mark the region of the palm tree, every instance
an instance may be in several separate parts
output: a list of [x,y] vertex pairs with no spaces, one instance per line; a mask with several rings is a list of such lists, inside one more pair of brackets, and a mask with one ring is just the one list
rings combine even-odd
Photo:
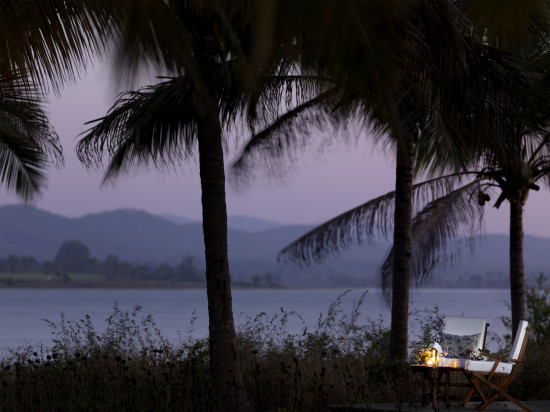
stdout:
[[[509,147],[507,151],[490,151],[485,153],[485,162],[479,169],[469,168],[463,173],[476,178],[468,184],[474,185],[477,191],[477,201],[482,205],[489,201],[491,193],[498,192],[498,197],[493,206],[499,208],[504,201],[508,201],[510,209],[509,243],[509,260],[512,325],[512,334],[514,338],[519,322],[526,317],[525,296],[525,276],[523,254],[523,209],[531,190],[539,190],[541,181],[548,185],[550,173],[550,123],[547,118],[549,96],[546,91],[548,86],[548,75],[535,76],[530,98],[526,104],[519,106],[522,118],[513,132],[516,139],[516,147]],[[444,209],[440,210],[438,204],[449,200],[434,200],[430,213],[443,214]],[[464,198],[460,188],[456,190],[457,198]],[[478,212],[475,216],[481,216]]]
[[[412,221],[412,181],[414,169],[414,147],[417,140],[443,136],[447,141],[454,142],[451,152],[462,151],[465,146],[483,143],[479,136],[501,126],[493,121],[503,122],[502,112],[510,111],[510,89],[513,77],[498,52],[461,35],[468,23],[451,2],[427,2],[399,4],[404,14],[410,14],[408,21],[414,21],[416,30],[412,36],[403,20],[403,31],[397,31],[397,35],[407,36],[396,43],[407,45],[396,54],[385,51],[374,35],[370,38],[364,35],[363,17],[374,14],[364,3],[347,2],[349,16],[338,23],[312,21],[330,33],[345,33],[334,40],[322,38],[326,43],[316,49],[317,54],[312,57],[300,50],[302,69],[320,77],[322,83],[331,85],[310,101],[300,104],[282,119],[294,121],[308,120],[321,103],[336,122],[350,114],[358,114],[366,129],[381,135],[389,135],[396,148],[396,175],[395,206],[393,210],[394,244],[391,264],[387,266],[392,272],[392,319],[389,354],[391,359],[407,360],[408,310],[411,261]],[[292,151],[297,146],[308,146],[296,134],[301,128],[285,126],[283,121],[277,120],[263,131],[253,136],[236,165],[237,171],[256,161],[255,154],[278,155],[285,151]],[[376,15],[382,25],[393,26],[395,14]],[[362,56],[371,57],[374,48],[383,56],[374,62]],[[389,63],[390,70],[385,72],[375,63],[381,60]],[[318,44],[305,33],[302,40],[305,45]],[[476,116],[471,116],[472,107],[476,112]],[[328,56],[317,50],[327,50]],[[354,230],[353,236],[361,236]]]
[[[209,338],[211,377],[218,408],[230,410],[246,410],[250,408],[243,382],[237,354],[227,249],[227,219],[223,143],[224,134],[222,129],[230,126],[242,108],[243,88],[240,76],[246,64],[242,50],[233,49],[231,39],[224,38],[222,27],[226,22],[221,17],[233,16],[244,3],[228,2],[221,11],[219,2],[196,3],[194,8],[187,1],[173,4],[173,10],[185,29],[185,36],[191,49],[192,60],[184,60],[183,74],[133,92],[123,93],[106,116],[98,120],[77,145],[77,153],[81,161],[88,166],[101,164],[105,150],[111,156],[105,175],[105,181],[111,180],[135,167],[146,166],[151,163],[161,168],[172,162],[177,163],[191,157],[198,150],[203,212],[203,228],[205,247],[207,294],[209,311]],[[241,22],[239,34],[245,35],[246,22]]]
[[497,5],[490,2],[465,1],[465,10],[475,21],[478,29],[472,34],[480,39],[518,57],[518,61],[522,68],[532,75],[532,85],[528,100],[517,106],[522,108],[520,117],[507,132],[513,143],[506,151],[497,153],[492,152],[490,162],[486,169],[494,175],[494,183],[501,191],[501,195],[495,204],[496,208],[506,199],[510,205],[510,276],[512,323],[512,335],[515,336],[520,320],[525,319],[525,296],[523,254],[523,205],[527,198],[529,190],[538,189],[536,182],[547,174],[545,155],[547,126],[547,104],[548,96],[545,92],[548,84],[549,42],[550,3],[546,0],[531,0],[520,6],[515,1],[507,1]]
[[526,135],[522,136],[518,152],[514,153],[515,162],[509,158],[499,163],[492,162],[484,168],[471,174],[476,175],[479,182],[481,193],[480,198],[486,201],[490,199],[489,192],[500,192],[494,205],[497,209],[504,201],[508,201],[510,209],[509,218],[510,223],[509,230],[510,241],[509,246],[509,258],[512,328],[512,337],[514,338],[520,321],[525,319],[526,315],[525,296],[525,277],[523,253],[523,212],[530,190],[540,190],[539,183],[542,181],[548,185],[548,181],[550,174],[550,130],[547,125],[542,135]]
[[[416,214],[412,226],[412,278],[421,283],[426,280],[438,264],[458,259],[461,253],[456,242],[481,233],[484,205],[490,200],[492,192],[500,192],[494,207],[499,208],[504,201],[508,201],[510,208],[510,277],[512,320],[512,332],[514,336],[520,320],[525,319],[525,296],[523,254],[523,210],[530,190],[540,190],[539,182],[543,181],[548,184],[550,173],[550,124],[546,116],[548,99],[547,92],[548,76],[533,75],[532,94],[521,108],[522,120],[515,131],[519,138],[515,147],[509,144],[506,151],[499,148],[486,150],[479,161],[473,161],[466,170],[438,177],[413,186]],[[397,190],[358,206],[336,217],[314,229],[283,249],[279,258],[307,263],[319,261],[353,243],[386,235],[393,224],[389,216],[397,203]],[[441,149],[439,139],[419,139],[419,163],[428,161],[425,156]],[[384,290],[394,282],[392,270],[394,247],[382,266],[382,277]],[[479,153],[475,151],[470,158],[478,159]]]

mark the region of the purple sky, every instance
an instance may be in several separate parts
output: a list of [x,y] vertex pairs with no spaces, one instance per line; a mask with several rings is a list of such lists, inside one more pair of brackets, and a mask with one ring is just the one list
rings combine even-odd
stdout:
[[[103,116],[114,101],[117,91],[108,70],[98,70],[81,80],[77,86],[66,88],[59,99],[52,96],[49,109],[52,122],[62,141],[66,165],[58,170],[50,169],[48,187],[34,205],[42,209],[66,216],[79,216],[90,213],[121,208],[137,208],[156,214],[172,214],[194,219],[201,219],[200,193],[197,164],[193,162],[174,173],[160,175],[154,170],[148,173],[142,171],[133,176],[120,179],[116,185],[100,188],[101,175],[94,171],[86,171],[75,158],[74,149],[78,134],[86,129],[85,122]],[[392,154],[384,152],[381,147],[373,147],[369,142],[349,150],[341,148],[326,154],[322,159],[314,158],[307,159],[307,164],[294,171],[286,181],[270,183],[265,180],[257,180],[243,191],[238,190],[228,181],[227,190],[228,214],[233,215],[247,215],[287,223],[319,223],[368,200],[392,190],[394,182],[394,163]],[[539,193],[531,192],[525,211],[525,233],[534,235],[550,237],[550,220],[547,216],[550,195],[546,190]],[[486,233],[506,233],[508,229],[508,206],[505,202],[499,211],[487,207],[486,220]],[[1,190],[0,204],[17,204],[19,199]]]

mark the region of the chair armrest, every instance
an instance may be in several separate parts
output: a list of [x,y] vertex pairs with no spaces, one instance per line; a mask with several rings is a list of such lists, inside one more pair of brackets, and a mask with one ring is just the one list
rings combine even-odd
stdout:
[[517,363],[521,363],[521,360],[511,358],[507,357],[502,357],[501,360],[507,362]]
[[491,353],[483,353],[482,356],[484,356],[495,359],[499,361],[510,362],[518,363],[521,362],[517,359],[514,359],[504,356]]

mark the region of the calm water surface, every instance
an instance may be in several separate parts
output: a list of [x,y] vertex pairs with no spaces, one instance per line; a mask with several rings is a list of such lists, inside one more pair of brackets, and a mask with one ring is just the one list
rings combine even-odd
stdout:
[[[68,320],[78,320],[89,314],[98,331],[105,327],[105,318],[112,314],[115,301],[121,310],[132,310],[135,305],[141,305],[143,315],[151,314],[165,337],[177,343],[180,335],[186,336],[194,311],[197,317],[192,336],[205,337],[208,332],[206,290],[161,290],[127,289],[102,290],[86,289],[0,289],[0,355],[6,353],[8,349],[26,345],[37,346],[41,343],[47,347],[52,345],[51,329],[43,319],[59,322],[62,311]],[[237,326],[243,323],[247,316],[254,316],[263,312],[270,316],[280,313],[281,307],[287,312],[294,311],[300,315],[308,327],[314,327],[321,313],[325,314],[329,306],[346,289],[311,289],[299,290],[255,289],[255,290],[233,290],[233,307]],[[499,317],[510,314],[504,302],[509,302],[509,291],[505,289],[424,289],[411,292],[411,310],[439,307],[441,313],[445,315],[483,317],[491,324],[490,329],[501,336],[505,331]],[[367,318],[374,319],[382,317],[389,326],[390,311],[384,300],[380,290],[370,289],[360,311],[359,325],[366,323]],[[354,289],[342,298],[342,308],[348,311],[365,290]],[[291,331],[299,331],[304,325],[295,317],[289,324]]]

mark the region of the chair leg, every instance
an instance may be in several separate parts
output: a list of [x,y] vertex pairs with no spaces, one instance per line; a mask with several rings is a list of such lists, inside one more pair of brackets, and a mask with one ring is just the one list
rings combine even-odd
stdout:
[[464,408],[468,404],[475,391],[480,396],[482,400],[485,400],[486,398],[481,389],[477,383],[479,379],[474,375],[468,374],[470,373],[465,373],[465,375],[470,383],[471,387],[469,388],[467,393],[463,400],[462,405]]
[[515,404],[525,411],[530,412],[532,411],[522,403],[507,393],[506,391],[508,387],[512,380],[512,377],[506,377],[501,381],[499,386],[497,386],[488,380],[483,377],[479,377],[479,379],[487,384],[493,391],[490,396],[481,403],[475,408],[478,410],[484,410],[491,404],[501,396],[507,399]]
[[481,403],[475,408],[478,410],[484,410],[491,404],[500,397],[500,393],[495,392],[489,397]]
[[499,398],[499,396],[502,396],[519,407],[523,410],[527,412],[532,412],[529,408],[522,403],[505,392],[501,393],[496,392],[490,397],[476,407],[476,409],[482,411],[488,408],[493,402]]
[[474,392],[474,388],[472,387],[470,388],[469,388],[463,400],[462,405],[463,407],[467,406]]

